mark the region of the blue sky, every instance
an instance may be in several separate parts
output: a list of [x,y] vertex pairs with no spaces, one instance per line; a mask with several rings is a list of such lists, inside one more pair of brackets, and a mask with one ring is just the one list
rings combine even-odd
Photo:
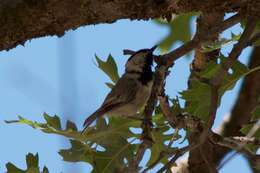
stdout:
[[[104,83],[109,81],[107,76],[97,68],[94,58],[95,53],[104,60],[110,52],[114,57],[118,65],[120,74],[122,74],[127,57],[122,54],[122,49],[130,49],[135,50],[151,47],[167,34],[167,28],[160,27],[152,22],[121,20],[113,24],[103,24],[81,27],[74,31],[67,32],[66,35],[60,38],[54,37],[45,37],[26,42],[25,46],[20,46],[7,52],[5,51],[0,52],[0,106],[0,136],[2,137],[0,151],[0,172],[6,172],[5,164],[10,161],[21,168],[25,168],[25,156],[28,152],[39,153],[41,166],[46,165],[49,169],[51,173],[68,173],[74,170],[79,173],[90,169],[90,166],[84,163],[71,163],[63,162],[61,157],[57,153],[60,149],[69,147],[67,139],[59,136],[45,134],[39,131],[23,125],[5,124],[3,120],[9,120],[16,119],[17,115],[21,115],[28,119],[36,121],[43,121],[42,113],[45,112],[52,115],[56,114],[62,117],[63,124],[67,118],[75,121],[80,128],[83,120],[100,105],[109,90]],[[177,61],[167,82],[166,90],[169,95],[174,97],[181,91],[187,88],[187,79],[189,75],[189,65],[191,59],[183,58]],[[213,127],[218,127],[225,115],[228,115],[236,97],[239,86],[238,84],[234,90],[229,92],[224,96],[222,104],[218,111],[218,116]],[[250,173],[246,163],[242,157],[238,156],[223,168],[220,172],[222,173],[237,172]],[[246,58],[250,52],[250,48],[243,52],[240,58],[243,62],[247,62]],[[240,28],[237,26],[232,30],[235,32],[241,32]],[[230,45],[223,53],[227,53],[231,49]],[[227,31],[225,35],[231,34]]]

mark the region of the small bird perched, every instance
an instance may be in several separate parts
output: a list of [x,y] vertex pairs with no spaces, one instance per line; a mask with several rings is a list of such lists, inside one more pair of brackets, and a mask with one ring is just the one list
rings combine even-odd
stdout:
[[143,106],[144,106],[150,96],[153,83],[153,73],[152,69],[153,59],[153,52],[157,46],[155,46],[150,49],[142,49],[136,52],[130,57],[125,65],[125,72],[115,85],[108,95],[106,97],[103,103],[100,108],[99,108],[85,120],[84,125],[85,129],[81,132],[84,132],[90,124],[98,118],[103,116],[104,114],[111,115],[115,115],[127,117],[135,116],[138,110]]

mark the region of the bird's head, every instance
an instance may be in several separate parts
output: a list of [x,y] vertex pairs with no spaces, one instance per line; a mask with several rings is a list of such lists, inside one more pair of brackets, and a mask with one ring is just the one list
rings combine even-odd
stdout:
[[153,51],[158,47],[156,46],[153,47],[149,49],[142,49],[134,53],[128,60],[125,66],[126,72],[132,72],[141,73],[143,72],[145,68],[150,67],[152,66],[153,60]]

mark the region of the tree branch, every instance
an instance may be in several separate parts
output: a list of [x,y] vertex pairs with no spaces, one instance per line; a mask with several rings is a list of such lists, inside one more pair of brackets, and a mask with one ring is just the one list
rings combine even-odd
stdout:
[[168,100],[169,99],[165,96],[161,96],[159,97],[158,97],[160,104],[161,109],[163,114],[166,118],[166,119],[172,127],[172,128],[177,129],[182,129],[180,128],[186,129],[184,130],[190,129],[193,131],[201,132],[203,128],[203,122],[196,118],[197,117],[193,117],[190,115],[181,114],[183,115],[177,115],[172,111],[171,110]]
[[144,120],[141,127],[142,127],[143,132],[142,133],[142,141],[132,162],[129,167],[130,170],[138,170],[138,168],[139,164],[143,157],[146,150],[146,149],[150,148],[153,143],[153,140],[151,136],[152,126],[153,125],[151,121],[153,112],[157,103],[157,97],[162,91],[164,84],[166,72],[166,67],[161,65],[157,65],[155,73],[154,82],[152,89],[151,95],[145,107],[144,114]]
[[163,60],[159,60],[159,63],[166,64],[168,65],[166,66],[171,66],[173,63],[175,61],[195,48],[200,46],[200,44],[206,41],[208,41],[212,39],[212,35],[216,35],[215,34],[223,31],[236,24],[241,20],[241,16],[238,14],[235,15],[224,21],[214,25],[214,27],[210,28],[208,32],[207,30],[207,33],[197,33],[192,40],[183,45],[176,49],[164,55],[162,55],[164,59]]
[[[245,145],[250,143],[253,144],[259,143],[259,140],[254,139],[256,138],[238,137],[223,137],[217,134],[211,132],[210,139],[214,144],[224,147],[226,147],[239,153],[245,154],[247,158],[249,158],[254,167],[258,166],[260,162],[260,155],[258,155],[246,148]],[[237,153],[235,153],[225,161],[220,165],[219,165],[218,169],[221,169],[229,160],[233,158]]]
[[[246,76],[243,82],[236,102],[232,110],[230,119],[226,122],[224,122],[221,128],[221,135],[226,137],[235,136],[240,136],[244,135],[240,132],[240,128],[241,129],[243,124],[246,124],[250,122],[251,115],[251,111],[254,109],[258,102],[257,101],[260,91],[260,73],[253,73],[247,76]],[[213,157],[215,158],[214,161],[217,165],[222,159],[230,150],[229,148],[217,146],[212,146],[214,153],[212,153]],[[260,58],[259,60],[260,52],[260,47],[254,47],[253,52],[250,57],[249,65],[249,69],[255,68],[256,67],[260,65]],[[247,157],[250,162],[254,165],[254,161],[250,161],[253,159]],[[256,35],[255,35],[250,39],[252,40]],[[256,170],[255,170],[255,172],[260,172]]]
[[248,21],[244,31],[240,38],[238,43],[234,45],[234,47],[229,55],[228,59],[222,64],[222,67],[214,78],[210,81],[211,85],[218,87],[220,86],[222,82],[227,73],[228,70],[232,65],[237,58],[238,58],[242,51],[247,45],[254,30],[256,25],[256,20],[251,18],[248,18]]
[[[200,44],[211,39],[212,39],[212,35],[223,31],[236,24],[240,22],[241,18],[242,17],[238,14],[235,15],[229,18],[224,21],[220,22],[219,24],[215,24],[214,27],[210,28],[205,35],[205,33],[202,33],[196,34],[192,40],[186,43],[174,50],[168,53],[158,56],[154,56],[157,63],[158,64],[162,65],[166,65],[167,67],[168,68],[172,66],[176,60],[180,58],[194,49],[200,46]],[[135,51],[127,49],[126,49],[122,52],[126,55],[131,55],[135,53]]]
[[167,163],[159,170],[158,169],[157,173],[162,173],[166,170],[170,170],[173,164],[175,163],[178,158],[187,152],[193,149],[194,149],[194,145],[189,145],[189,146],[182,148],[176,151],[175,154],[171,160]]
[[46,36],[51,36],[55,35],[60,36],[64,35],[65,31],[87,25],[103,23],[112,23],[120,19],[140,20],[141,19],[146,20],[161,17],[166,17],[171,16],[172,13],[183,13],[193,11],[205,11],[216,12],[220,11],[225,12],[244,12],[242,14],[260,17],[259,11],[260,5],[259,1],[255,0],[245,0],[237,2],[233,0],[228,2],[224,1],[206,1],[184,0],[180,1],[170,0],[151,1],[129,0],[120,1],[104,0],[97,1],[95,0],[77,0],[79,1],[67,0],[60,1],[54,0],[34,0],[30,1],[24,0],[2,0],[0,4],[0,31],[0,50],[8,50],[26,42],[28,40],[35,38]]
[[219,88],[220,88],[225,76],[227,75],[228,70],[241,53],[242,51],[245,47],[250,39],[250,37],[254,30],[256,25],[256,21],[254,20],[249,20],[252,18],[249,18],[244,31],[240,38],[238,42],[234,47],[229,55],[228,59],[222,64],[222,68],[218,71],[216,75],[212,78],[210,82],[211,90],[211,101],[209,111],[209,118],[207,124],[207,126],[203,131],[200,137],[200,142],[203,144],[206,140],[208,136],[210,130],[213,124],[215,119],[218,106],[218,102],[219,98],[218,93]]

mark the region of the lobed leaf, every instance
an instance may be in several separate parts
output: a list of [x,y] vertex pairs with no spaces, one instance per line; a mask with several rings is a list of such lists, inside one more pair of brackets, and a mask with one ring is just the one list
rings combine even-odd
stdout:
[[[208,115],[209,117],[209,112],[211,93],[210,86],[206,83],[200,82],[198,79],[196,80],[191,81],[189,89],[185,91],[181,92],[181,97],[185,100],[187,104],[186,103],[185,111],[189,112],[192,115],[198,117],[203,120],[207,120]],[[227,91],[233,89],[236,83],[240,78],[245,76],[252,72],[258,70],[256,69],[248,70],[248,68],[243,64],[238,61],[235,61],[231,67],[231,71],[229,71],[225,77],[219,90],[219,103],[223,94]],[[221,68],[221,64],[225,62],[228,59],[222,55],[220,58],[220,64],[215,61],[209,61],[205,70],[204,70],[197,74],[201,77],[199,78],[207,79],[208,81],[216,76]]]
[[126,164],[125,161],[129,161],[134,156],[134,152],[136,148],[136,145],[132,145],[133,140],[129,143],[127,139],[131,137],[138,137],[129,130],[130,127],[139,127],[140,123],[132,120],[128,121],[124,119],[110,117],[112,118],[109,118],[110,122],[108,125],[104,119],[98,119],[96,126],[86,133],[88,137],[86,142],[71,140],[71,148],[69,149],[61,150],[59,153],[63,158],[66,161],[76,162],[81,161],[87,162],[94,166],[92,172],[113,172],[116,170],[120,170]]
[[56,115],[55,116],[51,116],[46,113],[43,114],[46,123],[41,123],[32,121],[24,118],[20,116],[18,116],[18,120],[4,121],[7,123],[12,123],[23,124],[28,125],[35,129],[38,129],[46,133],[56,134],[64,136],[69,138],[73,138],[79,140],[83,140],[88,137],[81,135],[81,134],[78,130],[77,132],[77,128],[74,122],[68,121],[67,122],[66,128],[62,129],[61,126],[60,118]]
[[114,59],[110,53],[106,61],[102,61],[96,54],[95,57],[98,64],[98,67],[107,75],[108,75],[111,80],[115,83],[116,83],[116,82],[119,78],[118,69]]
[[190,113],[190,114],[203,120],[207,120],[207,119],[209,115],[210,100],[211,96],[211,90],[209,85],[205,83],[200,82],[195,80],[196,81],[192,81],[190,85],[191,87],[187,90],[180,93],[182,98],[187,102],[185,109],[185,111]]
[[30,153],[28,155],[27,153],[26,159],[26,163],[27,167],[26,170],[21,170],[23,169],[18,168],[13,164],[9,162],[9,163],[6,164],[7,172],[8,173],[49,173],[48,169],[44,165],[44,167],[42,171],[40,171],[40,169],[38,165],[39,165],[39,158],[38,154],[34,155]]
[[[170,129],[168,126],[163,126],[165,127],[155,128],[151,133],[152,137],[154,142],[151,149],[151,156],[147,164],[149,165],[153,163],[159,156],[161,152],[166,150],[167,148],[167,144],[166,146],[165,142],[170,140],[171,139],[173,134],[172,133],[168,134],[164,134]],[[160,161],[162,162],[168,159],[166,158],[163,158],[165,159]]]
[[231,33],[231,38],[229,39],[225,38],[221,38],[221,39],[214,42],[207,42],[202,45],[202,52],[207,53],[205,52],[210,52],[221,48],[227,45],[239,40],[242,34],[243,33],[241,33],[237,35],[236,35],[233,33]]
[[[89,127],[84,134],[77,130],[76,126],[72,121],[67,121],[66,128],[61,128],[61,124],[59,116],[51,116],[45,113],[44,116],[46,123],[40,123],[31,121],[24,118],[20,116],[18,120],[12,121],[5,121],[8,123],[14,123],[25,124],[42,131],[46,133],[56,134],[64,136],[70,138],[71,148],[67,149],[60,150],[59,154],[63,157],[63,160],[71,162],[77,162],[81,161],[89,163],[93,166],[93,172],[113,172],[118,169],[120,169],[126,164],[125,161],[128,161],[133,158],[134,154],[137,144],[132,144],[133,140],[136,140],[139,135],[135,134],[130,131],[130,127],[140,127],[140,121],[132,120],[127,119],[127,122],[125,118],[119,118],[109,117],[109,125],[104,118],[98,119],[97,124],[93,127]],[[127,140],[130,138],[133,138],[132,142]],[[29,157],[28,163],[32,164]],[[10,169],[14,169],[11,164]]]
[[171,47],[174,44],[178,41],[180,41],[184,43],[190,40],[191,38],[191,28],[190,24],[193,17],[198,15],[198,13],[192,12],[190,13],[182,14],[174,16],[173,20],[169,23],[161,19],[154,20],[155,22],[156,23],[163,26],[167,26],[169,29],[170,30],[168,35],[160,41],[159,46],[162,52],[168,52]]

